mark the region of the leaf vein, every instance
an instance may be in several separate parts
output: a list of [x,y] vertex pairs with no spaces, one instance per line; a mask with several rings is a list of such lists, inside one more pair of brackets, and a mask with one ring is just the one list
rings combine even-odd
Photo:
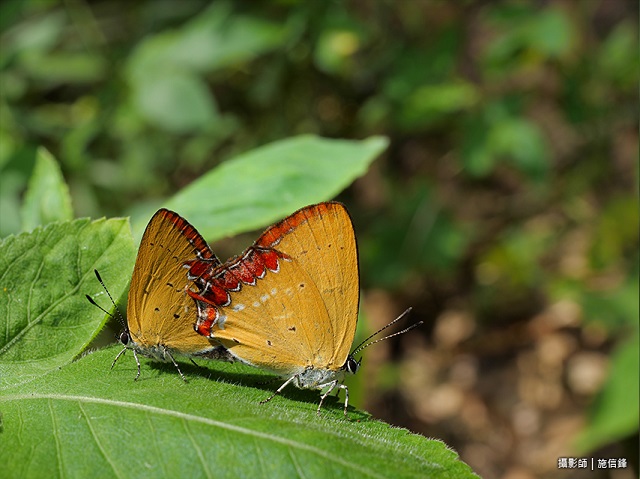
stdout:
[[305,477],[304,471],[300,465],[292,449],[290,448],[289,447],[288,451],[291,458],[293,464],[299,477],[299,478],[304,479]]
[[192,444],[196,452],[208,479],[213,477],[207,466],[204,455],[199,445],[193,436],[188,426],[188,422],[183,419],[182,422],[184,429]]
[[116,466],[108,455],[97,435],[95,431],[88,415],[83,407],[81,402],[79,402],[78,405],[85,420],[91,434],[98,448],[105,459],[110,466],[114,473],[118,477],[122,477],[119,473]]
[[58,469],[59,477],[65,477],[64,471],[62,453],[61,446],[59,438],[59,428],[56,421],[56,416],[53,407],[51,398],[49,398],[48,405],[51,416],[52,424],[53,436],[56,448],[57,464]]

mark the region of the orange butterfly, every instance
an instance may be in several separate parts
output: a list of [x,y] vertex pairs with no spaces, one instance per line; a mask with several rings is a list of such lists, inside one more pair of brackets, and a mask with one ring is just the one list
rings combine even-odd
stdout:
[[[216,342],[194,332],[193,328],[196,318],[193,302],[185,292],[185,276],[183,263],[195,256],[213,266],[221,264],[203,238],[187,221],[176,213],[165,209],[159,209],[150,220],[142,237],[132,277],[128,298],[126,323],[119,317],[124,328],[117,337],[124,347],[114,360],[112,366],[128,349],[132,350],[137,364],[136,381],[140,375],[140,364],[137,353],[162,361],[171,360],[184,380],[185,378],[172,354],[176,354],[213,359],[231,359],[227,352]],[[87,295],[88,300],[99,307],[92,298]],[[104,285],[96,270],[97,279]]]
[[211,259],[199,258],[185,263],[189,268],[188,277],[198,286],[198,291],[186,291],[196,302],[198,309],[196,331],[222,344],[232,356],[248,364],[273,372],[287,379],[275,393],[263,402],[267,402],[291,383],[299,388],[328,389],[321,397],[318,413],[325,398],[336,388],[345,390],[344,414],[348,405],[348,387],[342,383],[347,373],[356,373],[360,364],[352,355],[369,345],[360,346],[349,353],[355,335],[359,301],[359,280],[357,246],[352,222],[345,206],[335,201],[304,207],[266,230],[254,244],[237,257],[222,265]]

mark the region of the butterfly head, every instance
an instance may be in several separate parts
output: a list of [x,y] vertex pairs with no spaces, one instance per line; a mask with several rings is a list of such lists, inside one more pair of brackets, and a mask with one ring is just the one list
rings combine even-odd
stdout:
[[356,374],[359,370],[362,359],[357,360],[350,354],[342,368],[345,371],[352,374]]
[[128,329],[123,329],[120,333],[116,335],[116,339],[125,346],[131,341],[131,338],[130,333]]

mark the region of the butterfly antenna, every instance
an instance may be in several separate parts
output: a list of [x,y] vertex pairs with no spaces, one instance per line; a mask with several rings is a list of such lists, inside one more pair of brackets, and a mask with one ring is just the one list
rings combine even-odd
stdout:
[[[128,332],[128,326],[114,300],[110,293],[106,287],[101,277],[96,269],[94,269],[94,273],[111,301],[117,312],[117,316],[116,318],[121,325],[123,326],[124,330]],[[104,312],[111,317],[115,317],[114,315],[95,302],[95,300],[88,295],[85,295],[89,302]]]
[[420,321],[402,330],[370,342],[367,342],[372,338],[391,326],[401,319],[405,317],[413,308],[409,308],[400,315],[395,319],[368,337],[363,341],[355,348],[351,354],[352,356],[356,354],[360,351],[376,343],[393,337],[398,335],[403,334],[423,324],[423,321]]

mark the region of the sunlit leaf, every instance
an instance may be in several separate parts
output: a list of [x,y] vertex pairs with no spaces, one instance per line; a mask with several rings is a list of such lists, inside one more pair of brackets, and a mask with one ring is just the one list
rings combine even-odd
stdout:
[[[0,243],[0,328],[2,335],[0,342],[0,389],[14,383],[21,383],[40,377],[47,372],[69,363],[91,340],[104,325],[105,315],[86,300],[84,294],[91,294],[96,300],[105,294],[92,271],[98,269],[113,279],[108,285],[115,299],[120,296],[128,283],[133,263],[134,250],[127,220],[99,220],[94,222],[84,219],[70,222],[60,222],[37,228],[31,232],[5,238]],[[109,308],[109,303],[105,296],[104,307]]]

